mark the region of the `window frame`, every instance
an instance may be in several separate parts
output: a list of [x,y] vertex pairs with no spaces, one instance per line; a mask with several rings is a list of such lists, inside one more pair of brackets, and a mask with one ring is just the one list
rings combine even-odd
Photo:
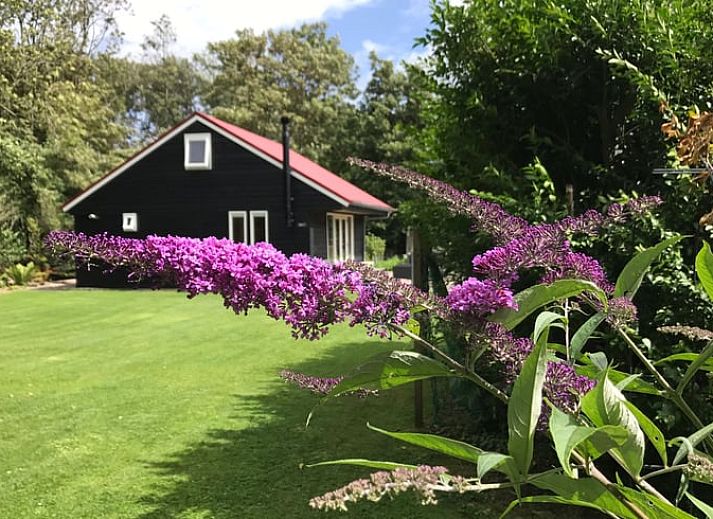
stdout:
[[[354,215],[350,214],[328,212],[326,215],[326,222],[327,260],[331,262],[341,262],[355,259],[355,228]],[[339,238],[343,239],[348,236],[348,243],[342,243]],[[329,247],[330,235],[332,239],[333,246]],[[342,228],[342,223],[346,224],[345,229]],[[330,226],[330,219],[331,217],[332,226]]]
[[[184,133],[184,166],[185,170],[212,170],[212,135],[209,131],[204,133]],[[204,160],[201,162],[190,162],[190,142],[205,142],[205,151]]]
[[[138,214],[134,212],[126,212],[122,214],[122,230],[125,232],[138,232]],[[130,224],[127,224],[127,220],[134,222]]]
[[228,236],[231,241],[235,242],[234,235],[234,225],[233,221],[235,217],[243,217],[243,236],[245,237],[245,241],[235,243],[249,243],[248,226],[248,216],[247,211],[243,210],[237,210],[235,211],[228,211],[228,228],[229,232]]
[[255,217],[265,217],[265,228],[264,230],[265,238],[264,242],[270,243],[269,234],[269,212],[266,210],[249,210],[250,228],[250,239],[249,241],[250,245],[254,245],[256,243],[254,238],[255,236]]

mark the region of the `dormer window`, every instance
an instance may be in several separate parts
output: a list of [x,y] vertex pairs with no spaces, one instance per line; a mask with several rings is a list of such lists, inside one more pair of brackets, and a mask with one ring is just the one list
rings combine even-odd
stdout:
[[194,133],[192,134],[184,134],[184,166],[186,170],[208,170],[212,169],[212,158],[211,133]]

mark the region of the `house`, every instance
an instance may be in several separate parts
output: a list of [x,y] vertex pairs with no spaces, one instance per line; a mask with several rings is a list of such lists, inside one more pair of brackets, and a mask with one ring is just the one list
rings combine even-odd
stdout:
[[[393,211],[392,207],[305,157],[289,149],[289,122],[283,117],[283,143],[273,141],[204,113],[196,112],[160,136],[150,144],[66,203],[62,209],[74,216],[74,230],[88,234],[104,233],[139,238],[154,234],[199,237],[217,236],[251,244],[266,241],[287,254],[306,253],[332,261],[363,260],[366,219],[386,217]],[[83,270],[77,272],[77,286],[123,286],[126,282],[125,275],[102,275],[101,269]]]

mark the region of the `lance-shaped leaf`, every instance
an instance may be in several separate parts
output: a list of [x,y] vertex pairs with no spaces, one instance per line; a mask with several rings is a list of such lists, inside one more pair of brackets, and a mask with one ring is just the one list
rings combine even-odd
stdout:
[[570,342],[570,349],[572,358],[578,359],[584,346],[596,329],[606,317],[603,312],[598,312],[592,316],[583,324],[580,327],[573,336]]
[[695,516],[689,514],[669,503],[651,494],[638,491],[622,485],[617,485],[618,489],[627,499],[635,504],[649,517],[657,519],[696,519]]
[[713,435],[713,422],[695,432],[687,438],[679,437],[673,439],[672,443],[680,442],[681,444],[673,461],[673,465],[679,464],[693,449],[695,447],[710,435]]
[[[660,365],[669,362],[674,362],[678,361],[683,362],[696,362],[699,358],[701,354],[693,353],[679,353],[670,355],[659,360],[654,363],[656,365]],[[713,359],[708,358],[701,363],[697,368],[697,370],[709,371],[713,371]]]
[[329,398],[360,389],[379,390],[385,390],[416,381],[436,377],[444,377],[457,376],[448,367],[434,359],[413,351],[394,351],[384,354],[377,355],[358,367],[355,371],[348,375],[324,397]]
[[[608,371],[609,379],[618,386],[626,381],[626,386],[619,390],[660,396],[661,391],[654,385],[641,379],[641,377],[631,378],[629,374],[616,370],[610,368]],[[599,376],[602,370],[592,365],[586,366],[575,366],[575,370],[578,374],[586,376],[590,378],[595,379]]]
[[437,435],[421,433],[415,433],[393,432],[381,429],[368,424],[367,425],[370,429],[407,443],[421,447],[453,457],[474,463],[477,463],[480,456],[484,451],[476,447],[464,442],[447,438]]
[[501,309],[492,315],[489,320],[502,323],[508,329],[512,329],[538,309],[548,304],[587,292],[599,299],[603,306],[607,307],[607,297],[603,290],[592,282],[581,280],[565,279],[556,281],[551,284],[541,284],[530,287],[516,294],[515,299],[518,309]]
[[519,375],[514,384],[508,407],[507,415],[509,436],[508,441],[508,449],[522,475],[526,475],[532,462],[534,437],[538,419],[541,413],[543,387],[545,379],[547,363],[547,356],[546,341],[539,341],[525,361]]
[[585,427],[578,424],[573,417],[553,407],[550,418],[549,427],[559,461],[562,466],[570,477],[575,477],[569,461],[573,451],[581,446],[581,450],[591,458],[595,459],[610,449],[622,446],[627,441],[628,435],[627,430],[620,426]]
[[685,494],[688,499],[702,512],[709,518],[713,518],[713,506],[709,505],[687,492]]
[[696,272],[704,289],[710,298],[713,299],[713,255],[709,243],[705,242],[697,255],[695,264],[696,266]]
[[620,274],[615,285],[614,297],[626,296],[633,299],[640,286],[647,271],[651,265],[665,249],[683,239],[685,236],[675,236],[669,238],[650,248],[643,250],[633,257],[626,265]]
[[629,519],[638,519],[636,515],[611,493],[607,489],[603,484],[592,478],[573,479],[563,474],[548,474],[541,477],[532,479],[531,484],[541,489],[549,491],[564,499],[563,503],[581,506],[582,502],[587,503],[603,512],[609,512],[618,517]]
[[540,313],[537,317],[534,328],[532,336],[533,343],[539,340],[541,334],[551,326],[555,322],[559,320],[564,320],[565,317],[563,315],[553,312],[545,311]]
[[353,459],[341,459],[322,462],[306,465],[308,468],[321,466],[336,465],[343,465],[358,466],[382,470],[394,470],[400,468],[409,468],[414,469],[419,467],[413,465],[387,461],[379,461],[355,458]]
[[511,456],[495,452],[482,452],[478,459],[477,468],[477,475],[480,480],[493,469],[504,474],[513,482],[521,481],[520,474],[516,465],[515,461]]
[[595,426],[600,427],[607,425],[619,425],[625,428],[628,434],[627,440],[624,445],[611,450],[612,454],[622,461],[624,465],[631,474],[635,476],[639,475],[643,465],[645,442],[644,434],[635,415],[626,405],[627,401],[624,396],[609,379],[606,370],[599,376],[597,385],[582,398],[581,404],[582,410]]
[[666,441],[663,434],[653,421],[649,418],[631,402],[626,401],[626,406],[634,415],[644,433],[656,450],[664,464],[667,465],[667,458]]
[[[551,495],[542,495],[538,496],[528,496],[512,501],[499,517],[502,519],[508,515],[516,506],[523,504],[537,503],[546,504],[557,504],[575,506],[594,509],[600,511],[598,512],[606,513],[606,509],[591,502],[582,500]],[[621,517],[633,518],[637,517],[630,513],[630,515],[622,515]]]
[[713,356],[713,341],[710,341],[702,352],[698,354],[691,364],[682,378],[676,390],[680,394],[682,394],[685,388],[699,369],[710,371],[713,371],[713,359],[710,358]]

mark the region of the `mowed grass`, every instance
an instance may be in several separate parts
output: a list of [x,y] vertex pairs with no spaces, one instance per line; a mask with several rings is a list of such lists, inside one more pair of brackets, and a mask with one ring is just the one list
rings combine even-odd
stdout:
[[[277,375],[283,367],[321,375],[338,375],[379,351],[409,345],[367,338],[362,329],[339,326],[320,342],[294,341],[288,328],[258,312],[239,317],[222,308],[219,298],[204,296],[191,301],[174,292],[73,290],[69,291],[22,291],[0,294],[0,517],[87,517],[296,518],[321,516],[307,507],[307,500],[369,472],[349,467],[302,468],[304,464],[346,456],[420,463],[445,462],[426,451],[412,449],[366,429],[367,421],[387,429],[412,429],[412,388],[404,387],[372,399],[340,398],[319,408],[309,428],[304,428],[305,419],[318,398],[281,382]],[[391,503],[355,505],[348,517],[497,517],[496,509],[467,498],[446,496],[439,507],[420,507],[414,495],[404,495]]]

